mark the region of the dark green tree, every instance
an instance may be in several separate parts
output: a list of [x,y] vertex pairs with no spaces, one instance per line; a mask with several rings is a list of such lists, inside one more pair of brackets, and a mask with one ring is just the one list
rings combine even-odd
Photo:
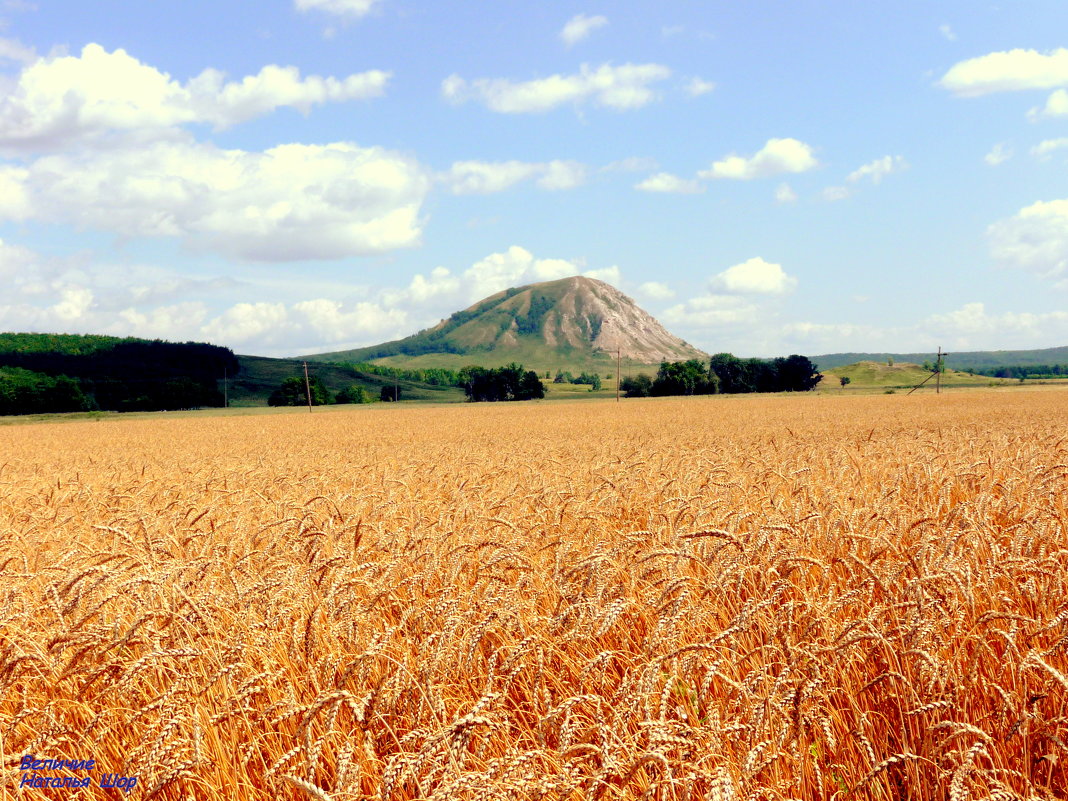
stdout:
[[545,397],[545,389],[543,384],[534,371],[526,371],[519,383],[518,391],[515,393],[514,400],[524,400],[541,399]]
[[51,376],[20,368],[0,368],[0,415],[12,415],[86,411],[96,408],[91,398],[85,395],[77,381],[66,376]]
[[700,360],[693,359],[680,362],[662,362],[651,388],[651,394],[655,396],[708,394],[718,393],[719,385],[718,377],[712,378],[715,374],[710,372]]
[[506,366],[497,368],[486,368],[478,366],[464,367],[460,374],[464,377],[463,387],[469,400],[476,402],[490,402],[544,398],[544,386],[534,371],[524,371],[521,364],[512,363]]
[[652,378],[648,374],[641,373],[636,376],[623,378],[620,383],[620,388],[625,397],[648,397],[651,393],[653,382]]
[[358,384],[353,384],[348,387],[338,392],[335,399],[335,403],[340,404],[366,404],[372,401],[371,397],[364,387]]
[[601,390],[602,382],[599,374],[583,372],[579,377],[573,379],[572,383],[591,386],[591,390]]
[[[304,377],[300,376],[285,379],[279,387],[271,393],[268,399],[268,406],[300,406],[308,403]],[[311,390],[311,405],[325,405],[328,401],[328,393],[319,376],[312,376],[308,379]]]
[[742,360],[729,353],[720,353],[713,356],[710,361],[710,371],[718,376],[720,392],[729,394],[754,391],[749,382],[748,375]]
[[775,359],[774,364],[776,368],[777,387],[770,391],[792,391],[796,392],[813,390],[823,376],[816,369],[815,365],[806,357],[794,354],[782,359]]

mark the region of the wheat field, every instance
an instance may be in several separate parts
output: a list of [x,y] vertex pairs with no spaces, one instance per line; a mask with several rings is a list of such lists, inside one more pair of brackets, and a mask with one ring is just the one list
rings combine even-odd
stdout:
[[[901,397],[736,397],[405,408],[361,407],[335,412],[149,419],[18,426],[0,430],[0,751],[4,798],[387,799],[1062,799],[1068,797],[1068,393],[1020,391]],[[97,761],[92,787],[19,789],[26,757]],[[101,771],[138,780],[130,793],[98,786]],[[43,776],[85,776],[64,768]]]

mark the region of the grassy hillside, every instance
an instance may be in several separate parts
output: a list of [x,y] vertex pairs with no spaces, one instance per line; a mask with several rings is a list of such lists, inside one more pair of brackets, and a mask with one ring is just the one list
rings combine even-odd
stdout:
[[[904,362],[888,366],[886,362],[861,361],[856,363],[821,371],[824,377],[818,386],[819,389],[840,389],[840,378],[846,377],[850,378],[849,389],[877,388],[910,388],[919,384],[932,375],[919,364]],[[992,379],[986,376],[975,376],[947,368],[941,379],[942,387],[967,386],[987,386],[993,382],[1008,383],[1000,379]],[[934,386],[935,378],[928,382],[928,386]]]
[[[616,359],[608,354],[587,354],[580,351],[551,347],[531,342],[524,342],[507,352],[473,352],[469,354],[436,353],[417,356],[395,356],[376,359],[375,363],[408,369],[445,368],[456,370],[469,365],[475,364],[485,367],[499,367],[515,361],[543,376],[547,370],[554,375],[557,370],[569,371],[577,375],[582,372],[595,372],[603,376],[610,373],[614,382]],[[627,371],[655,373],[659,365],[649,365],[622,358],[620,367],[625,375]]]
[[432,367],[456,369],[473,364],[495,368],[515,361],[540,373],[558,370],[606,372],[614,368],[616,352],[623,353],[628,367],[657,365],[661,362],[708,356],[674,336],[630,299],[608,284],[580,276],[503,290],[449,317],[433,327],[403,339],[351,350],[309,355],[308,360],[352,363],[369,362],[414,369]]
[[[239,355],[240,370],[229,385],[230,406],[266,406],[268,397],[286,378],[303,375],[302,361],[297,359],[279,359]],[[319,377],[333,395],[354,383],[363,386],[376,400],[379,396],[381,387],[395,383],[392,379],[355,370],[344,366],[309,362],[309,373]],[[400,380],[396,382],[400,386],[402,400],[412,400],[446,402],[458,402],[464,400],[463,390],[451,387],[438,387],[411,381]]]
[[[402,339],[351,350],[308,355],[308,360],[357,362],[376,361],[383,363],[397,363],[398,358],[411,367],[440,366],[454,367],[475,363],[470,359],[459,358],[456,362],[415,365],[409,358],[428,355],[461,357],[490,350],[499,338],[517,324],[516,344],[536,346],[534,331],[540,319],[530,319],[532,310],[528,308],[520,318],[507,302],[522,290],[513,288],[488,297],[465,310],[456,312],[436,326]],[[494,366],[487,360],[479,360],[479,364]],[[555,287],[546,291],[550,297]]]
[[[972,351],[947,354],[944,360],[946,367],[957,370],[1018,365],[1026,366],[1035,365],[1068,363],[1068,346],[1042,349],[1022,350]],[[860,353],[854,352],[825,354],[811,357],[821,371],[862,362],[880,362],[884,364],[891,358],[896,362],[921,363],[935,360],[935,351],[924,353]]]

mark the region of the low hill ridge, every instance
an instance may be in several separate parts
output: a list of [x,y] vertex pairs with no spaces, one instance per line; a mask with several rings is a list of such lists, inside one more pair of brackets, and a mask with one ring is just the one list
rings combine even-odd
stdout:
[[654,317],[640,308],[630,297],[601,280],[579,276],[522,286],[498,292],[453,315],[433,327],[403,339],[353,350],[311,355],[306,358],[323,361],[397,361],[432,355],[450,354],[489,365],[515,360],[542,367],[614,358],[617,352],[630,363],[649,364],[694,358],[705,359],[708,355],[667,331]]
[[[951,352],[945,355],[944,363],[947,368],[959,370],[994,368],[1009,366],[1026,366],[1059,364],[1068,363],[1068,345],[1041,349],[1021,350],[968,351]],[[896,353],[884,352],[844,352],[825,354],[810,357],[821,371],[862,362],[886,363],[890,359],[903,363],[921,363],[935,360],[936,355],[933,349],[929,352]]]
[[[892,365],[882,362],[864,360],[848,365],[841,365],[822,371],[823,378],[820,384],[820,388],[834,388],[838,386],[840,379],[844,377],[849,379],[851,387],[858,389],[866,387],[913,387],[927,381],[927,386],[933,388],[935,384],[932,378],[932,372],[919,364],[908,362],[896,362]],[[941,386],[982,386],[1005,383],[1000,379],[992,379],[987,376],[973,375],[946,367],[941,380]]]

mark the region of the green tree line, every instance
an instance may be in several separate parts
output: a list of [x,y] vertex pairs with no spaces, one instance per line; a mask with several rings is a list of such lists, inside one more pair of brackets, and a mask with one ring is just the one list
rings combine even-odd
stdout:
[[359,362],[355,363],[343,362],[335,365],[349,368],[355,371],[390,378],[439,386],[462,387],[463,383],[460,371],[444,368],[405,369],[367,362]]
[[967,370],[966,372],[992,377],[1024,379],[1053,378],[1068,377],[1068,364],[1037,364],[1035,365],[1013,365],[997,367],[975,368]]
[[202,343],[182,343],[91,335],[0,333],[0,368],[6,369],[2,383],[6,415],[91,409],[135,411],[221,406],[224,400],[217,386],[225,371],[233,375],[238,369],[237,359],[229,349]]
[[48,413],[86,411],[97,408],[95,402],[83,392],[77,381],[66,376],[50,376],[16,367],[1,367],[0,372],[0,415],[14,415],[32,413]]
[[[296,376],[285,379],[268,397],[268,405],[273,407],[284,406],[304,406],[308,404],[308,390],[310,389],[311,405],[315,406],[331,404],[363,404],[372,402],[372,395],[360,384],[353,384],[332,395],[319,377],[311,374],[306,385],[304,376]],[[392,396],[395,392],[394,387],[382,387],[381,400],[394,400]]]
[[707,363],[697,359],[674,362],[662,362],[655,377],[645,374],[627,378],[620,382],[620,389],[629,397],[796,391],[807,391],[814,388],[822,376],[807,357],[796,355],[771,359],[739,358],[727,353],[720,353],[712,357]]
[[[490,368],[467,366],[456,373],[456,383],[463,388],[468,399],[475,402],[513,401],[543,398],[545,394],[544,386],[535,372],[524,370],[522,365],[513,363],[504,367]],[[287,378],[271,394],[268,400],[269,406],[301,406],[308,403],[308,389],[310,389],[312,406],[332,403],[365,403],[373,400],[364,388],[355,384],[332,397],[322,381],[317,376],[311,375],[306,386],[304,376]],[[419,380],[426,371],[386,368],[382,370],[380,365],[357,365],[361,371],[408,380]],[[380,392],[380,401],[401,400],[399,388],[392,385],[383,385]],[[435,371],[449,374],[454,371]]]
[[515,363],[497,368],[486,368],[475,366],[464,367],[460,372],[463,382],[463,387],[469,400],[476,402],[485,401],[517,401],[543,398],[545,394],[544,386],[534,371],[524,371],[523,366]]

